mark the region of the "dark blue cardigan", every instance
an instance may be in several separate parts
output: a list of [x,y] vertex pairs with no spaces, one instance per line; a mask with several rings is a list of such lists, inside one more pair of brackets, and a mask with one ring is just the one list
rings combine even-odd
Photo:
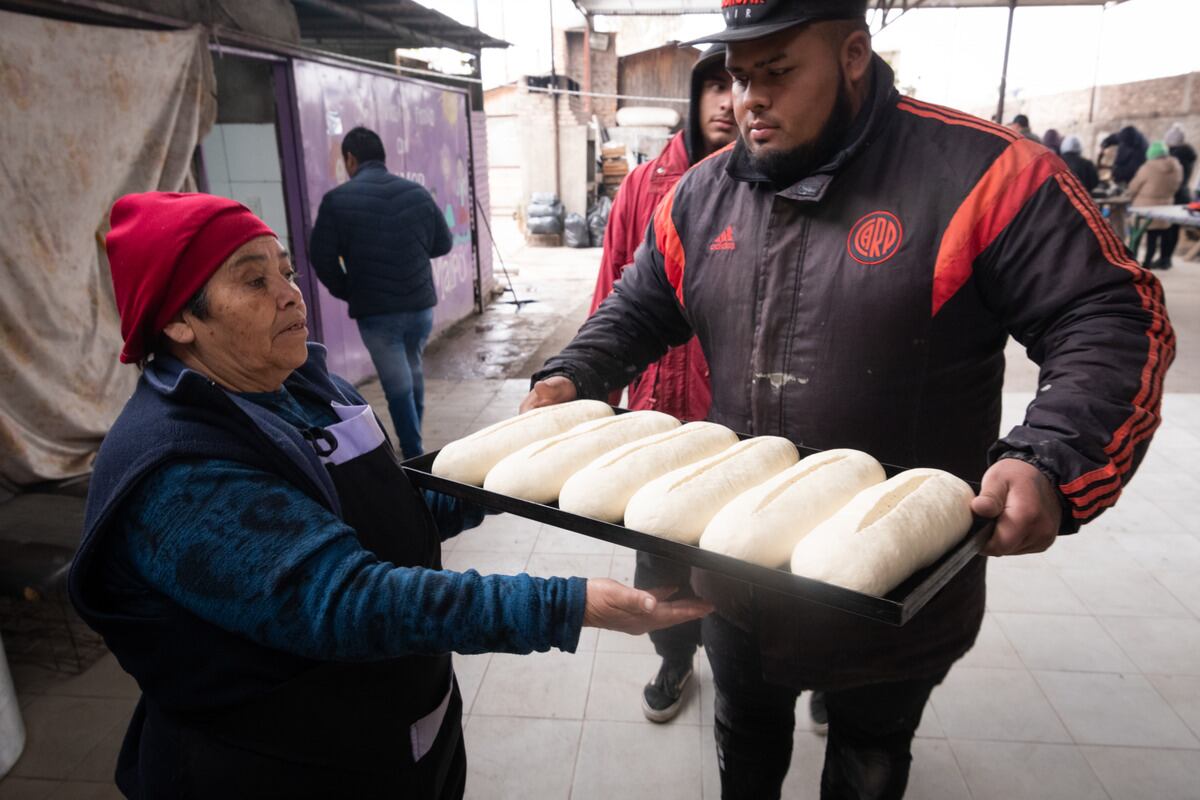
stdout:
[[[324,652],[308,641],[289,648],[251,630],[225,629],[184,595],[184,588],[156,582],[146,575],[121,576],[106,542],[122,520],[122,509],[144,478],[168,464],[189,460],[231,461],[286,482],[328,513],[313,514],[313,536],[337,525],[341,507],[327,472],[295,427],[254,402],[227,392],[173,359],[158,359],[143,374],[136,391],[101,448],[89,494],[84,536],[68,583],[72,599],[86,621],[103,634],[120,661],[162,709],[188,713],[239,703],[323,660],[380,659],[416,652],[574,650],[581,627],[587,583],[581,579],[543,579],[390,567],[363,552],[348,555],[359,580],[325,582],[320,575],[312,576],[312,591],[334,592],[349,585],[362,586],[361,594],[328,607],[347,607],[360,617],[381,614],[403,619],[409,613],[436,617],[375,639],[377,648],[364,651],[361,636],[333,637]],[[284,383],[286,388],[331,402],[362,403],[353,388],[325,370],[323,346],[310,344],[310,360]],[[127,601],[141,591],[151,596],[143,611]],[[323,605],[301,603],[292,613]],[[258,574],[230,577],[254,581]],[[114,573],[123,584],[114,592]]]
[[[314,271],[333,296],[347,301],[352,319],[382,313],[420,310],[436,306],[437,300],[430,259],[447,254],[454,244],[444,216],[428,191],[419,184],[390,174],[380,160],[363,163],[355,177],[330,191],[323,197],[311,236],[309,254]],[[344,272],[338,258],[346,265]]]

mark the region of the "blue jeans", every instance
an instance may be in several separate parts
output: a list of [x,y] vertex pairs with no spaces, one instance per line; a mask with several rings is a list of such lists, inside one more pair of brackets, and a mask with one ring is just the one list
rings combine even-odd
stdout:
[[433,307],[418,311],[395,312],[362,317],[357,320],[360,335],[370,354],[380,379],[403,456],[408,459],[422,454],[421,424],[424,406],[424,384],[422,368],[422,355],[432,329]]

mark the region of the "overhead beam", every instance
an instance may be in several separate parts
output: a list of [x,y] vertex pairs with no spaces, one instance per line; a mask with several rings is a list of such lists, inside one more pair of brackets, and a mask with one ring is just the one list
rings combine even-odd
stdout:
[[[879,13],[877,33],[881,31],[901,18],[908,12],[923,7],[926,0],[877,0],[875,6]],[[889,19],[889,15],[894,10],[899,12]]]
[[[362,36],[370,35],[378,38],[395,38],[398,34],[391,30],[385,31],[373,28],[364,31],[361,25],[357,25],[353,21],[340,19],[319,22],[312,21],[311,25],[315,29]],[[431,35],[441,36],[453,33],[460,34],[462,39],[475,41],[490,39],[487,35],[473,30],[463,31],[461,27],[439,23],[431,26],[411,26],[411,38],[419,37],[426,38]]]

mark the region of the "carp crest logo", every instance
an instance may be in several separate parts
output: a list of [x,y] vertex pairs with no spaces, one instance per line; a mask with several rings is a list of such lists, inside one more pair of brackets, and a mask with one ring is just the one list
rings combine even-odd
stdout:
[[874,211],[860,218],[851,229],[847,242],[847,251],[854,260],[865,265],[876,265],[882,263],[893,256],[903,240],[903,228],[899,219],[892,213],[885,211]]

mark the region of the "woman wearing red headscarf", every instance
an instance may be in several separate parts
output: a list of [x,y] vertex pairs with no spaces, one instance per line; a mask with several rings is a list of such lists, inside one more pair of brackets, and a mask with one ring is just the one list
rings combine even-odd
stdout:
[[478,523],[482,513],[439,495],[424,496],[408,483],[372,411],[352,386],[326,370],[322,346],[307,342],[306,310],[289,256],[271,230],[240,203],[206,195],[151,193],[124,197],[115,204],[107,247],[125,344],[120,359],[144,367],[136,390],[103,444],[95,466],[83,538],[68,584],[73,601],[143,690],[119,756],[116,781],[133,798],[462,797],[466,771],[460,724],[461,704],[448,653],[574,651],[583,624],[639,633],[700,616],[708,609],[697,601],[657,602],[654,596],[605,580],[489,576],[440,570],[440,540]]

